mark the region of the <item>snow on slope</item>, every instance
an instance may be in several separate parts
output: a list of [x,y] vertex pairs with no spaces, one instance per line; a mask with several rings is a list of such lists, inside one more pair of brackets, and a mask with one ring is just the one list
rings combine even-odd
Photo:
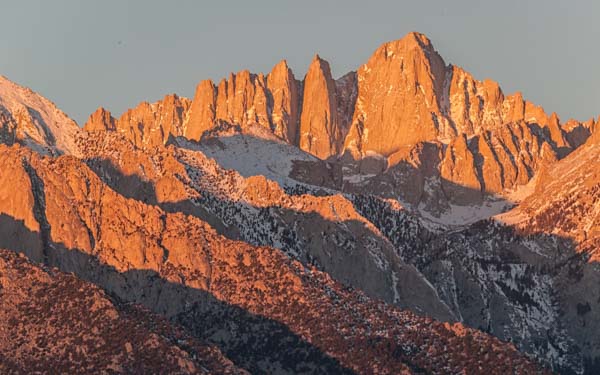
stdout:
[[466,205],[462,206],[453,204],[450,204],[448,209],[442,212],[438,218],[428,212],[426,209],[420,207],[418,211],[425,221],[429,221],[437,224],[441,224],[449,227],[469,225],[478,221],[483,220],[503,212],[511,208],[513,204],[505,200],[494,198],[488,198],[480,205]]
[[20,140],[27,146],[39,152],[46,153],[56,153],[77,154],[74,138],[80,130],[77,124],[63,112],[57,108],[55,104],[28,88],[19,85],[0,75],[0,111],[13,120],[16,125],[16,138]]
[[177,143],[184,148],[200,150],[207,156],[214,159],[222,168],[235,170],[245,177],[260,175],[277,182],[281,187],[288,186],[295,186],[300,183],[288,176],[292,170],[294,160],[309,161],[318,161],[318,159],[296,147],[291,146],[283,141],[257,126],[252,128],[252,132],[223,134],[218,137],[203,141],[199,144],[187,141],[183,138],[177,138]]

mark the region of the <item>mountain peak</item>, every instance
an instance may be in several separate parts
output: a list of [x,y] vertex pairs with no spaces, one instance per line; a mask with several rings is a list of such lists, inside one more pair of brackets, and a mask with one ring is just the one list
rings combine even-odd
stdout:
[[358,84],[357,110],[354,114],[353,124],[345,143],[348,149],[359,148],[363,154],[370,151],[387,157],[405,146],[436,138],[439,132],[440,125],[432,115],[441,112],[440,107],[444,82],[446,77],[446,65],[442,58],[433,48],[428,38],[418,33],[409,33],[404,38],[381,45],[358,71]]
[[423,34],[416,32],[411,32],[400,39],[385,43],[377,50],[385,53],[385,57],[390,57],[394,54],[398,53],[402,53],[402,51],[421,51],[427,54],[432,53],[437,54],[430,40]]
[[286,59],[283,59],[278,62],[278,63],[274,65],[271,71],[271,72],[280,71],[286,71],[290,68]]
[[311,63],[309,67],[309,72],[313,67],[317,67],[321,70],[329,70],[329,63],[318,54],[316,53],[311,61]]
[[339,143],[341,135],[337,113],[337,101],[334,81],[331,74],[329,63],[316,54],[313,59],[304,80],[304,92],[301,116],[300,120],[299,143],[300,148],[322,159],[335,155],[339,152]]
[[430,39],[425,35],[421,33],[415,31],[407,33],[403,38],[402,37],[399,41],[406,44],[412,44],[417,43],[419,46],[424,47],[432,47],[432,45]]
[[90,115],[83,128],[84,130],[88,131],[111,130],[116,130],[116,120],[108,110],[103,107],[98,107],[96,111]]

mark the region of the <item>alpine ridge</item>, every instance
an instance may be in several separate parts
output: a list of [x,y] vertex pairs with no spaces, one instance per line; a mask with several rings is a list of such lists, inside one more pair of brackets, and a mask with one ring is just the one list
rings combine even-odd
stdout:
[[[336,164],[346,183],[342,190],[353,190],[354,180],[370,186],[379,194],[379,184],[409,164],[423,177],[415,196],[393,191],[405,202],[420,206],[437,218],[453,204],[466,205],[479,202],[486,196],[504,194],[527,184],[542,166],[560,159],[584,142],[595,122],[591,120],[583,123],[571,119],[563,125],[556,114],[547,115],[544,109],[524,99],[519,92],[506,96],[497,83],[491,80],[478,81],[460,67],[446,64],[427,37],[418,33],[410,33],[402,39],[382,45],[359,70],[334,81],[327,62],[316,54],[303,81],[297,81],[285,61],[279,62],[267,76],[242,71],[223,80],[216,86],[210,81],[201,81],[190,104],[175,96],[164,106],[172,115],[161,114],[163,106],[157,103],[152,106],[144,103],[123,115],[118,128],[137,145],[167,143],[170,135],[196,141],[232,131],[264,138],[267,133],[308,153]],[[437,179],[469,188],[469,194],[446,185],[440,197],[426,197],[427,185],[441,185]],[[438,156],[428,161],[437,171],[434,175],[421,169],[414,159],[431,158],[432,154],[418,155],[422,150],[435,148]],[[91,117],[85,128],[94,128],[96,120]],[[456,152],[461,153],[460,163],[452,159]],[[104,128],[112,127],[109,120]]]

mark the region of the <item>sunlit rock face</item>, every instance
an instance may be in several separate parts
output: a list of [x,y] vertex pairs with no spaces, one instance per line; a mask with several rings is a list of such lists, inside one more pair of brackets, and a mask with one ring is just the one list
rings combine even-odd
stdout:
[[100,108],[92,114],[84,126],[84,130],[89,131],[97,131],[101,130],[112,131],[116,131],[124,135],[140,147],[153,147],[166,143],[171,135],[175,136],[179,136],[184,134],[183,124],[190,106],[190,101],[185,98],[181,98],[173,94],[166,96],[161,100],[151,104],[147,102],[140,103],[137,107],[127,110],[118,120],[112,117],[111,113],[103,108]]
[[369,151],[388,156],[397,151],[402,146],[435,139],[440,133],[440,126],[432,115],[440,113],[440,99],[442,95],[446,68],[442,59],[433,48],[429,40],[421,34],[412,33],[400,40],[387,43],[376,50],[367,63],[358,70],[358,92],[351,130],[345,141],[345,148],[355,149],[363,154]]
[[198,85],[187,120],[185,122],[183,135],[188,139],[199,140],[204,132],[213,129],[219,121],[239,126],[242,131],[246,130],[249,125],[258,125],[264,127],[280,138],[291,143],[296,143],[300,109],[300,85],[285,60],[277,64],[267,76],[253,74],[246,70],[230,75],[228,79],[224,79],[216,86],[210,81],[203,81]]
[[316,55],[311,63],[307,74],[304,80],[304,90],[302,112],[300,125],[299,144],[300,148],[322,159],[339,154],[342,130],[337,111],[336,87],[328,63]]
[[112,116],[111,112],[100,106],[95,112],[91,114],[84,126],[83,129],[89,132],[100,131],[116,131],[116,119]]
[[296,80],[292,71],[285,60],[280,61],[267,76],[267,87],[271,101],[271,124],[274,134],[284,140],[291,144],[296,144],[297,140],[301,109],[300,104],[301,93],[299,82]]

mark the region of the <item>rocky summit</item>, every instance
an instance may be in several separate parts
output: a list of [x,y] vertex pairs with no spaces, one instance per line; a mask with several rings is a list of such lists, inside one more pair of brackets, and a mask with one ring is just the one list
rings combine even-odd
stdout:
[[155,103],[143,102],[117,116],[100,106],[81,128],[45,98],[0,76],[0,252],[0,342],[0,370],[4,373],[64,372],[113,373],[268,373],[285,374],[534,373],[593,374],[600,371],[600,175],[600,127],[596,119],[564,121],[517,93],[507,94],[492,79],[479,80],[460,67],[445,62],[425,34],[413,33],[378,47],[366,63],[336,79],[327,60],[315,54],[305,75],[295,74],[283,59],[266,74],[243,70],[219,81],[201,80],[191,100],[171,93]]

